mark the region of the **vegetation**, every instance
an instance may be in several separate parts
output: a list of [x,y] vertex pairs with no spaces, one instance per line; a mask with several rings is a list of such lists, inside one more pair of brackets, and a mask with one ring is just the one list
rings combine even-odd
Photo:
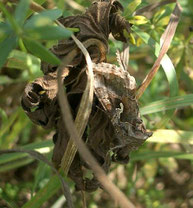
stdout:
[[[178,0],[183,10],[174,38],[167,54],[163,59],[159,70],[154,78],[139,100],[140,111],[147,128],[153,132],[153,136],[148,139],[139,150],[132,152],[129,163],[125,165],[112,164],[109,178],[123,191],[131,202],[137,207],[158,208],[193,207],[193,180],[192,176],[193,170],[193,153],[192,149],[193,141],[193,93],[193,27],[192,23],[193,19],[193,5],[191,0]],[[61,64],[60,60],[47,49],[59,40],[70,37],[77,28],[66,29],[53,22],[61,16],[67,16],[84,12],[90,5],[92,1],[80,0],[73,1],[53,0],[35,0],[47,10],[38,14],[33,11],[38,9],[31,6],[29,0],[3,0],[0,4],[0,116],[0,150],[11,149],[35,150],[44,155],[51,161],[53,149],[52,139],[54,130],[46,130],[32,123],[21,108],[20,102],[23,91],[27,83],[44,74],[40,69],[40,62],[44,61],[53,64]],[[20,153],[0,154],[0,207],[9,207],[13,208],[22,207],[50,207],[54,208],[65,207],[65,199],[60,189],[60,182],[57,176],[53,175],[52,167],[48,166],[45,161],[37,161],[38,156],[29,157],[25,152]],[[158,1],[150,0],[120,0],[125,9],[122,15],[132,24],[132,33],[128,37],[130,45],[129,64],[129,73],[136,78],[136,82],[140,85],[158,57],[161,46],[160,39],[169,22],[176,3],[174,0],[169,0],[163,5],[157,5],[149,10],[144,11],[143,16],[136,13],[142,8]],[[100,207],[117,207],[106,192],[100,189],[92,193],[81,193],[75,191],[74,183],[68,178],[64,177],[71,190],[75,207],[83,207],[85,196],[87,207],[91,208]],[[109,44],[110,48],[107,62],[117,64],[116,55],[116,49],[122,50],[123,44],[110,37]]]

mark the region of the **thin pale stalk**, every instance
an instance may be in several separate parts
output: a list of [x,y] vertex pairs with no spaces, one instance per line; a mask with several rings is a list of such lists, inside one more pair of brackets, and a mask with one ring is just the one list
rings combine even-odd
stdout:
[[176,3],[176,6],[172,14],[171,15],[170,21],[167,27],[160,40],[162,46],[161,47],[159,55],[154,64],[152,68],[139,87],[137,93],[137,99],[139,99],[142,95],[151,82],[154,77],[159,69],[162,59],[167,52],[168,50],[175,33],[179,20],[182,9],[179,3]]

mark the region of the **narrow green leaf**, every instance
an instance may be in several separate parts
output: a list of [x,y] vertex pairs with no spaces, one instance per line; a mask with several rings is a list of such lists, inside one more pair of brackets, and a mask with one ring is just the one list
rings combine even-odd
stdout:
[[79,28],[75,28],[65,27],[66,29],[72,32],[79,32],[81,30]]
[[[162,66],[168,80],[170,88],[170,95],[172,96],[176,96],[178,93],[178,83],[175,69],[173,65],[171,60],[170,59],[167,54],[166,54],[162,60],[161,63]],[[154,49],[154,53],[156,57],[158,57],[160,49],[160,45],[153,39],[152,39],[150,35],[146,33],[141,31],[140,29],[135,26],[133,26],[132,29],[141,39],[153,49]]]
[[0,9],[4,14],[7,19],[16,33],[18,33],[20,30],[20,28],[18,24],[15,20],[14,18],[8,11],[2,2],[0,2]]
[[21,112],[21,108],[19,108],[16,110],[17,111],[13,113],[6,122],[5,121],[1,127],[0,132],[0,149],[1,147],[1,143],[3,142],[3,138],[2,137],[10,128],[10,127]]
[[13,160],[13,162],[2,164],[0,167],[0,173],[3,172],[9,171],[15,169],[29,164],[33,162],[34,160],[33,158],[29,158],[26,154],[24,158],[24,155],[21,159],[15,160]]
[[[53,142],[49,140],[50,141],[44,141],[28,144],[21,147],[24,149],[31,150],[35,150],[43,154],[47,154],[48,153],[52,150],[53,146]],[[13,162],[17,160],[21,160],[25,158],[26,158],[27,154],[25,153],[11,153],[13,154],[8,154],[0,155],[0,171],[2,170],[1,168],[4,164],[9,163],[15,163]]]
[[[57,176],[55,174],[49,181],[45,186],[44,188],[37,192],[35,196],[24,205],[23,208],[35,208],[42,207],[42,204],[45,202],[51,197],[59,190],[60,186],[60,182]],[[12,154],[8,154],[0,155],[0,172],[4,172],[12,169],[18,167],[31,163],[34,159],[27,157],[27,153],[10,153]],[[35,150],[43,154],[48,153],[50,152],[53,147],[53,142],[51,141],[44,141],[42,142],[29,144],[22,147],[24,150],[24,148],[30,150]]]
[[140,108],[140,111],[142,115],[146,115],[152,113],[154,113],[171,109],[182,108],[186,106],[193,105],[193,94],[188,94],[190,95],[179,96],[173,97],[166,99],[158,101],[156,101],[144,107]]
[[1,107],[0,109],[0,119],[1,123],[3,123],[7,122],[8,118],[6,113]]
[[50,178],[52,173],[51,174],[51,169],[48,165],[47,167],[46,164],[42,162],[39,162],[38,166],[35,172],[34,182],[33,185],[32,192],[32,196],[33,196],[36,190],[39,186],[40,182],[44,179],[48,179]]
[[137,15],[135,16],[134,16],[128,19],[129,23],[136,25],[140,25],[145,24],[150,21],[144,16]]
[[49,63],[56,65],[59,65],[61,63],[60,59],[59,59],[52,53],[42,45],[38,42],[34,40],[28,38],[24,38],[23,40],[26,47],[32,54],[38,57],[42,60]]
[[186,144],[193,145],[193,132],[191,131],[174,130],[166,129],[159,129],[154,132],[153,133],[152,137],[151,137],[147,140],[148,142],[165,143],[175,143]]
[[130,40],[128,41],[134,45],[136,44],[136,41],[132,33],[128,33],[128,31],[124,29],[123,31],[124,37],[128,40]]
[[131,155],[130,160],[132,161],[136,161],[140,160],[140,161],[149,159],[153,159],[167,157],[165,158],[171,157],[179,159],[184,159],[193,160],[193,154],[191,153],[174,152],[167,152],[165,151],[161,152],[157,152],[147,151],[145,152],[132,152]]
[[127,17],[127,16],[131,16],[138,6],[141,4],[142,0],[134,0],[130,1],[130,2],[125,10],[124,14],[123,15]]
[[21,111],[18,116],[17,119],[17,123],[16,121],[12,128],[12,132],[11,130],[8,135],[5,136],[4,134],[3,139],[1,142],[1,149],[5,149],[10,148],[10,146],[18,137],[20,133],[26,126],[29,121],[27,117],[26,116],[23,111]]
[[30,0],[20,0],[16,8],[15,12],[14,17],[16,21],[19,25],[23,25],[23,24],[25,20],[25,18],[27,14],[27,12],[29,8]]
[[33,29],[29,30],[25,30],[26,34],[26,36],[31,37],[35,38],[33,39],[46,40],[56,40],[68,38],[72,35],[72,32],[66,29],[67,28],[63,28],[59,26],[46,25],[48,26],[36,27]]
[[48,165],[48,166],[52,168],[52,169],[55,173],[60,181],[62,188],[63,193],[67,201],[67,206],[69,207],[73,207],[72,198],[70,192],[70,190],[67,184],[64,180],[64,179],[58,171],[50,161],[42,154],[34,150],[17,149],[7,149],[5,150],[0,150],[0,155],[3,154],[9,154],[17,152],[26,153],[33,158],[39,161],[43,162]]
[[23,206],[21,207],[24,208],[41,208],[43,203],[45,202],[55,194],[56,194],[60,187],[60,182],[58,177],[56,176],[58,175],[54,175],[45,186],[36,193],[37,194]]
[[28,20],[24,26],[25,29],[31,29],[35,27],[35,28],[45,26],[47,25],[51,25],[53,22],[55,20],[62,15],[62,11],[58,9],[52,9],[54,10],[50,10],[42,11],[41,13],[34,15]]
[[2,42],[7,36],[11,35],[12,31],[12,30],[9,24],[2,22],[0,24],[0,42]]
[[4,40],[4,41],[0,43],[0,68],[0,70],[5,63],[8,56],[12,50],[13,49],[17,46],[17,37],[13,35],[9,36]]

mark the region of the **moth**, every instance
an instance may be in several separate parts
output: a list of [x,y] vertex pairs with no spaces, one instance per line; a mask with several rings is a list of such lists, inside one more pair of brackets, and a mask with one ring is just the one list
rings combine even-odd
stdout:
[[152,133],[147,131],[143,122],[140,115],[139,109],[138,102],[136,98],[136,82],[134,77],[129,74],[129,73],[122,63],[123,62],[119,62],[119,67],[113,64],[103,63],[93,64],[94,80],[94,89],[95,93],[103,108],[105,112],[109,118],[114,128],[115,138],[112,150],[114,153],[114,161],[118,161],[123,163],[127,163],[129,159],[129,153],[133,150],[135,150],[144,143],[146,139],[152,135]]

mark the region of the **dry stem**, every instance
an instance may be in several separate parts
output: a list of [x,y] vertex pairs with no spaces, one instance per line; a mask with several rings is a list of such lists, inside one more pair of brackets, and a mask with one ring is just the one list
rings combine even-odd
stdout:
[[172,14],[171,15],[170,21],[167,27],[160,40],[161,44],[161,47],[159,55],[154,64],[152,68],[139,87],[137,93],[137,99],[139,99],[143,94],[146,89],[149,85],[156,74],[160,67],[161,62],[168,50],[175,33],[179,21],[180,15],[182,10],[180,5],[177,1],[176,6]]

